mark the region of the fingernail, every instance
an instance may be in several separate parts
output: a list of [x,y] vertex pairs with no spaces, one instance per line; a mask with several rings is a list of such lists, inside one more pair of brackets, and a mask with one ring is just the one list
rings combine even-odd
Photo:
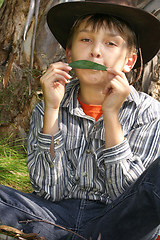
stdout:
[[72,75],[71,77],[68,73],[68,78],[71,79],[72,77]]
[[68,66],[68,68],[71,72],[72,68],[72,67]]

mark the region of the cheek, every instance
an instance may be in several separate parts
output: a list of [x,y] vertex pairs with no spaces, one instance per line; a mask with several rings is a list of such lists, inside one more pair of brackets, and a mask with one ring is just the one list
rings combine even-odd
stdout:
[[81,60],[87,59],[86,58],[86,52],[85,52],[80,48],[76,48],[78,49],[71,52],[71,57],[72,61]]
[[112,67],[117,69],[122,70],[126,62],[126,54],[123,54],[123,52],[119,52],[117,53],[112,53],[112,54],[107,56],[106,61],[106,65],[107,63],[108,67]]
[[72,61],[78,60],[77,59],[77,55],[78,53],[75,49],[77,48],[72,48],[71,53],[71,57]]

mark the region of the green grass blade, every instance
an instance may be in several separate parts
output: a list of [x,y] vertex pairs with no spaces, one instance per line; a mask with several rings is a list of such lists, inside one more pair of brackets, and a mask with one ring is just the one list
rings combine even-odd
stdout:
[[8,186],[24,192],[32,192],[33,190],[31,185],[28,171],[26,163],[27,161],[27,155],[25,147],[21,143],[20,145],[20,140],[18,140],[11,142],[7,142],[7,139],[0,139],[0,184]]
[[90,69],[97,70],[106,71],[107,69],[107,67],[103,65],[99,64],[98,63],[86,60],[78,60],[76,61],[75,61],[69,64],[69,66],[73,68],[84,69]]

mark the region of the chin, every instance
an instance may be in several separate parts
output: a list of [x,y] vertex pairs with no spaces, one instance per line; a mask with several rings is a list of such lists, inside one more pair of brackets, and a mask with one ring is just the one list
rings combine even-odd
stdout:
[[98,84],[105,82],[104,81],[105,78],[106,80],[106,76],[104,79],[104,73],[102,71],[89,69],[80,69],[82,70],[78,70],[77,69],[76,74],[79,80],[87,83]]

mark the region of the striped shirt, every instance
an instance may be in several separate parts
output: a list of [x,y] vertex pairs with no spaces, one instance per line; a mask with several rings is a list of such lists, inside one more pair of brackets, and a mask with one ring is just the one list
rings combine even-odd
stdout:
[[[36,106],[32,114],[30,130],[28,141],[28,154],[27,163],[30,175],[31,182],[36,193],[40,196],[53,201],[57,201],[70,198],[79,199],[98,200],[105,203],[110,203],[128,188],[159,155],[160,151],[160,103],[145,93],[137,92],[132,86],[130,94],[121,108],[119,114],[119,120],[121,124],[125,138],[125,140],[120,144],[107,149],[105,147],[105,132],[103,118],[103,114],[97,121],[84,113],[80,104],[77,99],[77,94],[79,90],[79,81],[75,80],[67,84],[65,94],[59,110],[59,131],[54,136],[43,134],[42,132],[44,112],[44,103],[43,101]],[[54,159],[50,153],[50,146],[53,137],[55,154]]]

